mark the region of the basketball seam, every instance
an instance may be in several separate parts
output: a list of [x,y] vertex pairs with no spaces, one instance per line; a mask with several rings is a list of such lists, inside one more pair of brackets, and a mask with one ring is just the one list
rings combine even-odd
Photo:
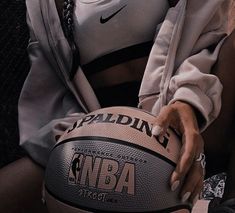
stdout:
[[164,156],[156,152],[145,147],[122,140],[114,138],[98,136],[81,136],[79,137],[75,137],[67,139],[64,140],[56,144],[51,151],[51,152],[58,146],[62,144],[72,142],[78,140],[93,140],[105,142],[108,142],[120,144],[127,146],[130,146],[139,149],[157,157],[166,162],[174,167],[176,167],[176,163]]

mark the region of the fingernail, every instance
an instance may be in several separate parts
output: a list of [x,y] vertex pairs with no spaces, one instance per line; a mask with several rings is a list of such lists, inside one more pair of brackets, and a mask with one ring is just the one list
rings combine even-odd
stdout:
[[178,187],[180,183],[180,181],[178,180],[174,182],[173,183],[171,186],[171,191],[174,192]]
[[197,194],[193,200],[193,207],[195,205],[199,198],[199,194]]
[[157,125],[155,126],[154,126],[152,130],[152,134],[156,136],[160,135],[160,134],[163,130],[163,128]]
[[191,192],[187,192],[183,195],[182,200],[182,202],[186,202],[190,196],[191,194]]

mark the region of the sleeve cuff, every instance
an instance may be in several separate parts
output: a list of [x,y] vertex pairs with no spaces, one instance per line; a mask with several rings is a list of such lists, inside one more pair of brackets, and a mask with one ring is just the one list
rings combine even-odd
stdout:
[[[188,86],[184,86],[177,89],[173,97],[169,102],[168,104],[171,104],[177,101],[183,101],[188,103],[194,107],[199,113],[197,117],[198,121],[198,125],[199,127],[201,132],[205,130],[208,125],[216,118],[215,114],[217,114],[220,112],[215,112],[214,110],[213,104],[210,98],[201,90],[196,86],[190,85],[186,85]],[[215,110],[218,111],[220,110]]]

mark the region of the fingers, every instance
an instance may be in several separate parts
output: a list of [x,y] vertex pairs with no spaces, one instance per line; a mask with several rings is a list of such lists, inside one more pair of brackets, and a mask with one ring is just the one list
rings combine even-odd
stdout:
[[190,199],[189,197],[189,202],[191,202],[194,206],[200,197],[201,192],[202,194],[203,185],[203,181],[200,182],[198,182],[198,183],[195,188],[195,189],[192,193]]
[[194,204],[198,198],[203,186],[204,176],[204,172],[202,167],[200,163],[195,161],[194,162],[188,174],[185,178],[185,181],[183,186],[182,187],[181,191],[180,196],[183,202],[187,201],[188,200],[192,203]]
[[182,140],[187,140],[187,142],[183,142],[183,144],[180,155],[179,160],[175,169],[173,173],[172,174],[170,182],[171,184],[171,189],[173,190],[172,186],[174,186],[174,183],[178,181],[180,183],[182,183],[182,187],[180,193],[180,197],[183,202],[188,201],[193,202],[195,198],[201,189],[202,183],[203,185],[204,175],[204,169],[202,166],[200,161],[195,161],[195,160],[199,154],[199,153],[203,152],[203,142],[202,137],[198,134],[195,133],[193,134],[186,133],[185,139]]
[[199,133],[186,131],[182,138],[182,146],[181,151],[177,165],[174,172],[172,173],[171,180],[172,185],[176,180],[180,180],[184,178],[189,171],[193,164],[195,160],[196,156],[200,155],[198,154],[202,152],[203,152],[203,145],[204,143],[202,138],[200,134]]
[[152,134],[158,136],[164,136],[169,126],[173,127],[177,132],[181,133],[182,139],[182,146],[178,162],[176,167],[170,179],[171,190],[173,191],[177,189],[179,185],[182,185],[180,196],[183,201],[190,200],[192,203],[196,198],[201,189],[203,182],[204,175],[203,174],[203,169],[199,163],[195,163],[196,158],[204,149],[204,143],[202,138],[199,132],[197,121],[193,108],[188,104],[178,101],[173,104],[163,107],[160,113],[157,117],[153,126]]

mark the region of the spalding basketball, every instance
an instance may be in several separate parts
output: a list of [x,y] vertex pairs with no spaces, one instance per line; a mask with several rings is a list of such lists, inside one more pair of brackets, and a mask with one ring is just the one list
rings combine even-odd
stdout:
[[179,154],[181,143],[176,134],[170,129],[164,137],[160,138],[153,136],[151,132],[154,116],[138,109],[127,107],[111,107],[101,109],[88,114],[84,117],[76,122],[72,127],[68,129],[55,146],[52,151],[47,165],[45,177],[45,196],[46,204],[50,212],[78,213],[79,212],[185,212],[189,212],[191,207],[188,203],[182,203],[179,197],[179,191],[173,192],[170,189],[170,176],[175,167]]

